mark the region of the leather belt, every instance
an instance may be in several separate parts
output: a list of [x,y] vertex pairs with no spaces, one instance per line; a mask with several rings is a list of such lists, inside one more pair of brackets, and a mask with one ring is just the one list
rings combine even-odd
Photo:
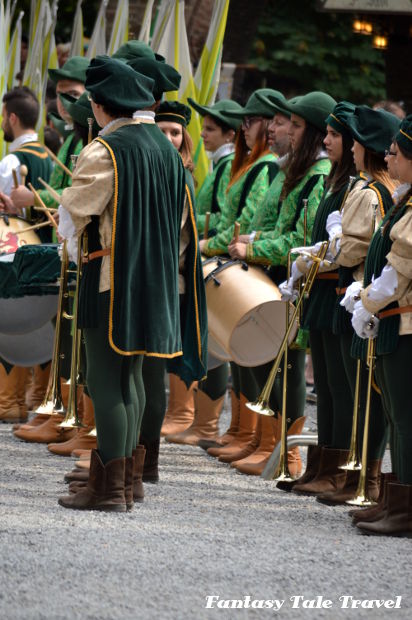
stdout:
[[339,276],[337,272],[325,272],[323,273],[317,274],[316,279],[323,280],[338,280]]
[[376,317],[377,316],[380,319],[400,314],[408,313],[412,313],[412,305],[408,305],[406,306],[394,308],[377,313]]
[[334,290],[336,290],[337,295],[342,295],[346,293],[348,287],[340,288],[338,287]]
[[82,263],[87,263],[91,261],[101,257],[110,255],[111,251],[111,248],[107,248],[101,250],[90,253],[86,256],[82,256]]

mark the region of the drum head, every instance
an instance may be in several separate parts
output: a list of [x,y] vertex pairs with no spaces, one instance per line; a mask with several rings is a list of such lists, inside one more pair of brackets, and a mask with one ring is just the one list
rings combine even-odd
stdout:
[[30,367],[36,365],[45,363],[51,360],[53,354],[54,334],[54,328],[51,322],[49,322],[39,329],[23,335],[12,335],[0,334],[0,357],[4,358],[9,364],[25,367]]
[[209,348],[207,364],[207,369],[208,371],[213,370],[217,368],[223,364],[222,360],[215,357],[210,353],[210,348]]
[[26,229],[30,227],[30,224],[22,218],[10,215],[7,217],[0,217],[0,254],[6,254],[15,253],[18,248],[24,245],[30,244],[31,245],[40,243],[40,239],[33,229],[27,232],[22,232]]
[[5,334],[25,334],[36,330],[45,325],[56,315],[57,309],[58,295],[28,296],[20,298],[0,299],[0,333]]

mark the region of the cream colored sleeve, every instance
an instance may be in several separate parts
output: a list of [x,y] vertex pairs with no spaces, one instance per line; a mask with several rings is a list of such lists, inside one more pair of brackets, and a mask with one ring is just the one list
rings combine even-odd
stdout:
[[378,200],[374,191],[370,189],[359,189],[355,188],[349,195],[344,207],[342,218],[342,234],[340,238],[340,252],[336,259],[338,264],[345,267],[353,267],[362,263],[365,259],[369,245],[375,230],[381,219],[380,212],[378,215]]
[[114,170],[111,158],[107,150],[101,143],[94,141],[83,149],[78,159],[72,180],[72,186],[65,189],[62,194],[61,204],[70,214],[78,234],[80,234],[91,220],[92,215],[100,216],[111,203],[114,191]]
[[[393,227],[390,234],[393,243],[390,251],[386,257],[388,262],[397,271],[398,285],[393,295],[378,302],[372,300],[367,297],[369,286],[363,291],[361,297],[365,307],[370,312],[375,313],[394,301],[401,301],[406,295],[408,298],[412,288],[412,204],[403,216]],[[404,302],[399,305],[405,305]]]

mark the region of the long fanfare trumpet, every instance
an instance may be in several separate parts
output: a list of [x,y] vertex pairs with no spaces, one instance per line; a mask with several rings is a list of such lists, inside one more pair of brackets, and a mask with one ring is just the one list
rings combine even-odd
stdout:
[[[362,464],[359,481],[355,497],[345,502],[350,505],[363,506],[370,506],[377,503],[369,497],[367,487],[367,468],[368,446],[369,427],[371,403],[371,398],[373,383],[373,376],[376,357],[375,353],[376,347],[376,339],[369,338],[368,343],[366,363],[368,367],[368,374],[367,397],[365,409],[364,431],[362,449]],[[368,327],[373,328],[373,316]]]
[[339,467],[341,470],[353,471],[360,470],[362,466],[360,459],[357,434],[358,426],[360,399],[361,364],[361,360],[358,358],[357,363],[355,391],[353,413],[353,419],[351,435],[351,439],[348,458],[347,462]]

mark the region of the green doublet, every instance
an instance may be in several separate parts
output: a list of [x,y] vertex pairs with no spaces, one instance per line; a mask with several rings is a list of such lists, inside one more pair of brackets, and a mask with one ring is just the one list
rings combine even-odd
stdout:
[[38,142],[27,142],[18,149],[12,153],[19,159],[21,165],[26,165],[28,169],[28,174],[26,178],[26,184],[31,183],[35,189],[43,187],[38,180],[38,176],[47,182],[49,181],[52,170],[52,162],[48,154],[42,145]]
[[[81,141],[75,142],[74,134],[72,132],[64,142],[59,151],[57,156],[60,162],[61,162],[72,171],[73,167],[71,159],[72,154],[77,155],[81,152],[83,145]],[[56,164],[51,174],[49,183],[54,190],[58,193],[61,194],[65,188],[71,186],[71,177],[65,173],[63,169],[57,164]],[[58,208],[59,204],[45,188],[38,191],[40,196],[46,206],[50,208]]]
[[[338,335],[346,333],[348,334],[353,332],[351,321],[351,315],[339,304],[345,294],[337,295],[333,317],[333,332]],[[387,188],[381,183],[374,181],[369,181],[363,189],[373,189],[377,195],[380,207],[383,213],[386,214],[393,204],[392,198]],[[338,274],[339,277],[337,287],[341,289],[346,289],[354,281],[352,273],[356,270],[357,266],[352,267],[339,267]]]
[[[392,228],[403,216],[407,208],[407,202],[398,211],[396,204],[388,211],[379,228],[374,235],[370,244],[365,264],[364,279],[364,285],[365,289],[372,282],[372,278],[376,278],[380,276],[383,269],[387,263],[386,257],[391,250],[392,242],[390,238],[390,233]],[[377,355],[383,355],[394,352],[398,343],[399,335],[400,315],[397,314],[380,320],[376,344],[376,351]],[[352,349],[351,353],[355,357],[365,358],[367,341],[354,334],[352,344]],[[399,307],[398,301],[394,301],[381,310],[383,311]]]
[[[222,210],[221,218],[217,226],[217,235],[208,241],[207,247],[204,253],[211,255],[227,252],[227,247],[233,235],[229,237],[228,232],[234,224],[241,216],[244,209],[249,213],[254,214],[257,205],[266,193],[278,170],[275,154],[270,153],[259,158],[242,177],[230,186],[226,193],[226,197]],[[245,222],[240,229],[240,234],[246,233],[248,226]]]
[[[333,315],[337,294],[336,295],[337,279],[315,279],[309,299],[305,307],[304,320],[303,326],[308,329],[324,331],[332,331]],[[332,212],[340,209],[343,201],[346,195],[346,186],[337,191],[325,191],[316,214],[312,232],[311,243],[313,245],[321,241],[325,241],[328,237],[326,226],[328,215]],[[327,272],[331,274],[337,272]]]
[[188,205],[188,215],[191,230],[190,241],[186,253],[185,269],[186,273],[185,282],[185,291],[180,310],[183,355],[169,361],[167,365],[168,371],[178,375],[189,387],[192,382],[205,378],[207,371],[207,340],[208,332],[206,299],[201,257],[199,249],[194,204],[194,186],[193,177],[189,170],[185,168],[186,178],[186,198]]
[[213,170],[205,179],[197,194],[196,201],[197,224],[199,233],[204,232],[206,212],[210,212],[209,229],[209,237],[214,236],[221,217],[221,213],[225,198],[226,189],[229,183],[232,162],[234,158],[234,153],[230,153],[219,160],[213,167]]
[[[103,138],[97,138],[108,150],[114,166],[114,200],[111,257],[110,309],[109,314],[108,337],[111,348],[121,355],[145,354],[160,357],[173,357],[182,355],[182,345],[180,329],[178,281],[179,234],[185,188],[184,170],[178,153],[167,146],[160,147],[143,123],[138,125],[125,125]],[[175,187],[170,187],[170,178],[175,179]]]

